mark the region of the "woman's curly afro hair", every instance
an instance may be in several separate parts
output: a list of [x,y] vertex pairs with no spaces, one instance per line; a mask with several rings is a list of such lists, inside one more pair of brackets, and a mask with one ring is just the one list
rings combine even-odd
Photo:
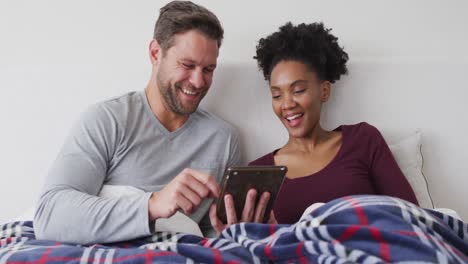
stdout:
[[259,68],[261,69],[266,80],[270,80],[272,70],[279,62],[287,60],[297,60],[307,65],[312,71],[316,72],[319,79],[328,81],[332,83],[340,79],[340,76],[347,73],[346,63],[348,60],[348,55],[337,43],[338,38],[329,33],[331,30],[324,27],[323,23],[301,24],[294,26],[289,22],[279,28],[279,31],[259,40],[254,58],[257,60]]

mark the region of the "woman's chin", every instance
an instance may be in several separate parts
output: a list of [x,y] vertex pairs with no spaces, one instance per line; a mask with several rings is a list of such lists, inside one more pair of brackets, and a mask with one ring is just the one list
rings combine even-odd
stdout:
[[304,130],[303,129],[299,129],[295,128],[297,129],[288,129],[288,133],[290,138],[304,138],[305,136],[306,135]]

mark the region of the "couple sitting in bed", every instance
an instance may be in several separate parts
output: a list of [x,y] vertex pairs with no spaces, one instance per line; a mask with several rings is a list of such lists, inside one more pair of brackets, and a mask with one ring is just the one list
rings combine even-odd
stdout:
[[[219,196],[219,180],[226,167],[239,165],[238,137],[232,126],[197,107],[210,87],[224,31],[215,15],[203,7],[184,1],[173,1],[161,9],[149,50],[152,67],[151,78],[144,92],[128,94],[99,104],[87,111],[72,131],[48,175],[34,219],[36,238],[81,244],[106,243],[152,235],[155,220],[169,218],[181,210],[199,224],[205,235],[209,235],[209,229],[219,232],[226,227],[216,216],[216,209],[210,198]],[[347,54],[340,48],[335,37],[320,23],[295,25],[288,23],[277,32],[259,42],[256,59],[270,85],[273,109],[290,134],[286,146],[250,163],[254,165],[284,165],[288,167],[288,174],[270,217],[270,222],[291,223],[297,221],[306,207],[315,202],[327,202],[336,198],[353,194],[373,194],[395,196],[417,204],[414,193],[396,163],[387,145],[377,129],[365,123],[341,126],[330,132],[320,127],[320,115],[322,104],[328,100],[332,83],[346,73]],[[241,220],[228,217],[228,225],[238,222],[258,222],[262,217],[269,194],[262,194],[259,203],[255,206],[255,191],[250,191]],[[97,197],[104,185],[125,185],[135,187],[145,192],[114,198]],[[232,213],[232,197],[222,197]]]

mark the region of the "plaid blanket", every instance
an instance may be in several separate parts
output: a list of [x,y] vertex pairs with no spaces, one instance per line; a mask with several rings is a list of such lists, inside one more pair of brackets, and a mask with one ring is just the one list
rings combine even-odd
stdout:
[[306,215],[295,225],[276,225],[245,223],[233,225],[226,229],[216,238],[205,238],[179,233],[157,233],[151,237],[119,243],[102,245],[98,244],[87,246],[65,244],[53,241],[35,240],[33,222],[17,222],[0,225],[0,263],[15,263],[19,264],[57,262],[94,263],[133,263],[137,262],[156,263],[265,263],[378,263],[395,262],[468,263],[468,228],[466,223],[446,215],[419,207],[399,199],[383,196],[366,196],[343,197],[330,202]]

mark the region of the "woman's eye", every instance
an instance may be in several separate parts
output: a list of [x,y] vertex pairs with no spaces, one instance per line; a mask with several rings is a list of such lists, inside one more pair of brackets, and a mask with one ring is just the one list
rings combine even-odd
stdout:
[[304,92],[305,90],[306,89],[302,89],[294,91],[295,94],[300,94]]
[[272,98],[275,99],[279,99],[280,97],[280,95],[272,95]]

